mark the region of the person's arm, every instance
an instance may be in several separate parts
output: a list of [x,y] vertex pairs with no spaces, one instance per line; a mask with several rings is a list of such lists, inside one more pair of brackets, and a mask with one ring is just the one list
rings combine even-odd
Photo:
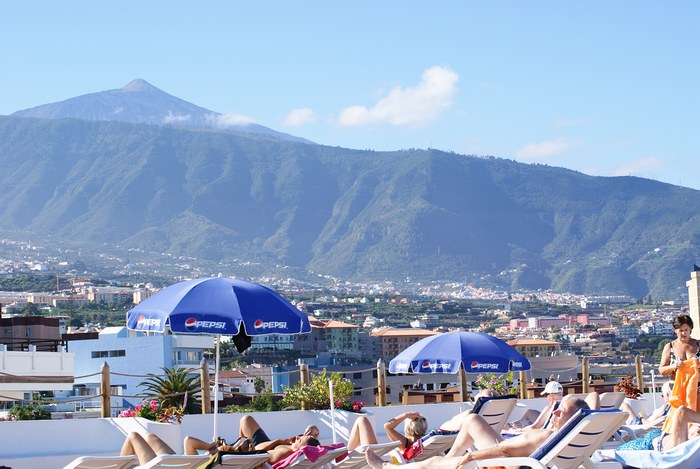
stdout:
[[675,364],[671,364],[670,361],[672,346],[672,342],[665,344],[662,354],[661,360],[659,366],[659,371],[662,376],[666,376],[676,371],[677,368],[681,365],[680,361]]
[[520,431],[526,431],[543,428],[543,427],[550,415],[552,411],[554,404],[552,403],[546,406],[540,413],[536,420],[532,424],[522,428]]
[[392,418],[384,424],[384,428],[387,435],[390,440],[395,441],[399,441],[404,449],[408,444],[408,440],[403,434],[396,431],[396,427],[407,418],[414,419],[420,417],[420,414],[417,412],[404,412],[396,417]]
[[274,440],[270,440],[259,444],[255,446],[255,450],[263,450],[268,451],[276,448],[282,445],[290,445],[296,437],[291,438],[279,438]]
[[458,464],[457,467],[464,465],[468,462],[474,460],[482,460],[491,458],[506,457],[523,457],[528,456],[538,448],[553,432],[545,429],[537,429],[513,438],[507,439],[493,446],[473,451],[468,451]]

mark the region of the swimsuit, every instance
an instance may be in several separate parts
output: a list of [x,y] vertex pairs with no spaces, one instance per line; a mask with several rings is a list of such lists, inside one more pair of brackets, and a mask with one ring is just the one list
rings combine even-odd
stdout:
[[[675,365],[676,363],[681,362],[681,363],[685,360],[680,359],[675,353],[673,346],[673,342],[671,342],[671,346],[670,363],[671,365]],[[696,345],[698,345],[698,352],[690,358],[700,358],[700,345],[696,339],[695,341]],[[698,389],[699,394],[700,392],[700,384],[699,382]],[[675,372],[671,374],[675,377]]]

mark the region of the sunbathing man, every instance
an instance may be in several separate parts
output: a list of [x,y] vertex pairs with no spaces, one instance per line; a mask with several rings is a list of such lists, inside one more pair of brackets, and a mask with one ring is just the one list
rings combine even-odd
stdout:
[[252,440],[256,451],[262,450],[267,451],[270,458],[269,463],[273,464],[287,457],[305,445],[316,446],[320,445],[318,438],[319,434],[319,429],[314,425],[309,425],[302,434],[287,438],[270,439],[255,419],[249,415],[245,415],[240,419],[239,428],[239,435],[244,436]]
[[[478,467],[472,461],[498,457],[521,457],[528,456],[558,430],[580,409],[589,409],[588,404],[581,398],[570,398],[562,401],[558,409],[554,411],[552,422],[553,429],[536,429],[506,440],[499,434],[495,432],[481,416],[471,414],[465,417],[464,425],[460,431],[450,452],[445,456],[436,456],[423,461],[413,463],[411,468],[416,469],[448,468],[452,469],[463,466],[470,468]],[[366,456],[368,465],[374,469],[384,468],[389,469],[392,465],[384,465],[384,461],[368,449]],[[472,447],[477,447],[474,451],[468,450]]]

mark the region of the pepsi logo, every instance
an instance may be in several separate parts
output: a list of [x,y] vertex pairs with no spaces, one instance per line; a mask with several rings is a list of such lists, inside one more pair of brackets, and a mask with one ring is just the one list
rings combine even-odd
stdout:
[[479,364],[477,361],[473,361],[471,364],[471,368],[478,368]]
[[197,329],[197,322],[196,318],[189,318],[185,320],[185,329],[189,331],[192,331]]
[[421,365],[422,368],[429,368],[430,366],[430,362],[428,361],[424,361]]
[[287,329],[287,322],[281,321],[275,321],[265,322],[260,319],[254,321],[253,325],[256,330],[267,329]]
[[161,320],[157,318],[146,318],[143,314],[137,318],[137,329],[144,329],[148,330],[160,328]]

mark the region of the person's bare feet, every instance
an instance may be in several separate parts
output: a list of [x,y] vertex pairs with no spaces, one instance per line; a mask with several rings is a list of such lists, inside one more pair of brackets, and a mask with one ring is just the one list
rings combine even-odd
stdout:
[[371,449],[367,449],[365,453],[366,457],[367,464],[373,469],[382,469],[384,465],[384,461],[380,457],[373,453]]

